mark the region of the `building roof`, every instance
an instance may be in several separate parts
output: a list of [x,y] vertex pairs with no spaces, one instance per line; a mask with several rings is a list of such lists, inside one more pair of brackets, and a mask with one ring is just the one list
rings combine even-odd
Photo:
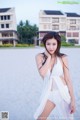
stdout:
[[61,11],[53,10],[44,10],[44,12],[48,15],[64,15]]
[[66,11],[67,17],[80,17],[80,15],[79,15],[76,13],[67,13]]
[[0,13],[5,12],[6,12],[10,9],[12,8],[0,8]]

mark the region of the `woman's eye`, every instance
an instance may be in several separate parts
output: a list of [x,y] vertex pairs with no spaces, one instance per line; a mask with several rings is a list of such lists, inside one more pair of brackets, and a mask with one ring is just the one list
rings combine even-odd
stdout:
[[56,45],[54,42],[53,45]]
[[49,43],[46,45],[51,45]]
[[[47,45],[51,45],[50,43],[45,44]],[[55,43],[51,44],[54,45],[56,45],[56,43]]]

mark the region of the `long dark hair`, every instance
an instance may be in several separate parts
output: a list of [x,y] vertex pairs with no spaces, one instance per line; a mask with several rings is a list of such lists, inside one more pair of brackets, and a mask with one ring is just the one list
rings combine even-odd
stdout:
[[[46,46],[46,41],[53,38],[56,39],[57,43],[57,48],[55,52],[55,55],[60,57],[62,59],[62,56],[68,56],[66,54],[60,53],[61,41],[61,37],[58,32],[56,32],[52,31],[54,32],[49,32],[43,37],[42,42],[43,43],[45,48],[50,55],[51,55],[47,49]],[[43,64],[44,64],[47,58],[47,57],[43,52],[45,59],[45,60]],[[66,68],[68,67],[64,64],[63,59],[62,61],[63,63],[66,67]]]
[[42,42],[43,43],[45,48],[49,54],[50,54],[46,47],[46,41],[53,38],[56,39],[57,43],[57,48],[55,52],[55,55],[59,56],[63,55],[60,53],[61,41],[61,36],[57,33],[59,32],[49,32],[43,37]]

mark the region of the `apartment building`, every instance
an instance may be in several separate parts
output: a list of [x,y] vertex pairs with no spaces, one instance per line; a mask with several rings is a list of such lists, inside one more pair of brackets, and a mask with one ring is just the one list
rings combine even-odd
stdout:
[[15,43],[16,44],[18,39],[17,32],[17,25],[16,21],[15,8],[0,8],[0,45],[9,43],[14,45],[15,47]]
[[74,39],[75,40],[75,44],[80,44],[80,15],[79,15],[76,13],[66,13],[67,17],[66,18],[66,38],[67,42],[73,40]]
[[73,39],[75,42],[75,44],[80,44],[80,15],[79,15],[76,13],[65,13],[61,11],[53,10],[41,10],[39,14],[39,37],[40,43],[42,38],[47,32],[54,31],[59,32],[60,35],[64,35],[66,38],[66,42],[72,42]]

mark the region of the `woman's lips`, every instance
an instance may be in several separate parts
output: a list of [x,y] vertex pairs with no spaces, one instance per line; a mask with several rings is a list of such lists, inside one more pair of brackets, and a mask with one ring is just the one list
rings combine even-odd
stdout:
[[50,50],[50,52],[53,52],[53,50]]

